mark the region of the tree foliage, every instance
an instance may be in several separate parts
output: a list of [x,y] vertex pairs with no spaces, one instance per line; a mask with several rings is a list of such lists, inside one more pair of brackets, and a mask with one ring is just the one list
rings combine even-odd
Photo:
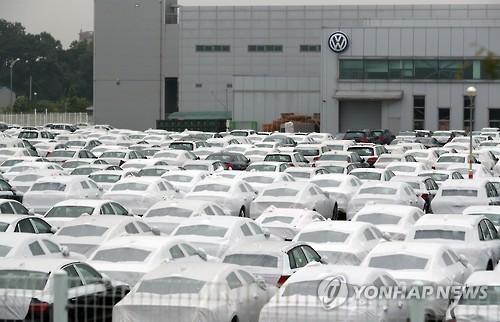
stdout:
[[[17,96],[16,104],[13,106],[13,110],[19,112],[28,112],[34,109],[34,93],[36,93],[37,109],[42,101],[49,111],[84,112],[87,107],[92,105],[93,93],[93,43],[74,41],[67,50],[63,49],[60,41],[56,40],[48,33],[32,34],[26,33],[25,28],[19,23],[12,23],[0,18],[0,86],[10,87],[10,64],[17,58],[21,58],[14,66],[12,75],[13,79],[13,89]],[[31,94],[32,101],[28,100]]]

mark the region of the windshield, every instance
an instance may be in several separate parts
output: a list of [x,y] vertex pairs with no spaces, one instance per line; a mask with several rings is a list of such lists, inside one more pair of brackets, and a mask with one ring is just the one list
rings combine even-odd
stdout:
[[289,171],[288,173],[295,178],[310,178],[311,174],[310,172],[300,171]]
[[99,174],[95,175],[91,175],[89,176],[93,181],[103,183],[114,183],[118,181],[121,177],[121,175],[105,174]]
[[276,165],[251,165],[247,167],[246,171],[256,170],[257,171],[275,171],[276,169]]
[[100,158],[125,158],[126,156],[126,152],[105,152],[101,154]]
[[90,260],[97,261],[101,261],[117,263],[120,262],[144,262],[151,253],[151,251],[141,249],[126,247],[119,247],[121,248],[107,249],[98,251]]
[[245,181],[251,183],[263,183],[268,184],[274,182],[275,179],[271,177],[259,176],[254,176],[252,177],[246,177],[242,179]]
[[278,258],[274,256],[269,255],[255,254],[232,254],[224,257],[223,263],[235,264],[243,266],[252,266],[273,268],[278,267]]
[[436,161],[439,162],[443,162],[460,163],[464,163],[465,161],[465,157],[457,156],[442,156]]
[[315,243],[342,243],[346,241],[349,236],[349,233],[336,231],[326,230],[318,231],[301,233],[298,238],[298,241],[301,241]]
[[358,215],[357,220],[355,221],[365,222],[377,225],[396,225],[400,222],[402,218],[398,216],[388,214],[380,213],[371,213],[373,214],[368,214]]
[[278,222],[286,224],[290,224],[294,221],[295,217],[289,216],[271,216],[273,217],[268,217],[263,220],[262,223],[263,224],[275,222]]
[[195,225],[191,226],[178,227],[175,235],[194,235],[210,237],[224,237],[228,229],[223,227],[214,226],[208,225]]
[[359,194],[368,194],[387,195],[396,195],[397,193],[397,189],[393,188],[381,187],[366,187],[368,188],[364,188],[360,189]]
[[188,164],[184,165],[184,168],[187,170],[201,170],[205,171],[209,170],[209,165],[203,164],[196,164],[192,163],[194,164]]
[[311,182],[322,188],[328,188],[335,187],[339,187],[342,182],[341,181],[331,180],[316,180]]
[[54,207],[48,211],[45,217],[58,217],[75,218],[81,216],[83,213],[92,214],[94,210],[94,207],[84,206],[57,206],[59,207]]
[[411,166],[401,166],[403,165],[397,166],[392,166],[390,165],[386,168],[389,169],[392,171],[396,171],[403,172],[412,173],[416,171],[416,168]]
[[347,150],[350,151],[356,152],[361,156],[373,156],[374,154],[374,150],[373,148],[365,147],[351,147]]
[[64,191],[66,187],[66,185],[61,183],[53,182],[45,182],[43,183],[36,183],[31,187],[31,191]]
[[229,191],[231,187],[227,185],[219,184],[201,184],[199,185],[198,185],[193,188],[193,192],[207,191],[220,192],[227,192]]
[[113,186],[111,190],[114,191],[123,191],[127,190],[136,191],[146,191],[150,185],[146,184],[130,182],[126,182],[128,183],[117,183]]
[[69,226],[63,227],[56,233],[61,236],[82,237],[98,237],[103,235],[108,229],[108,228],[100,226],[90,225],[79,225],[75,226]]
[[318,161],[342,161],[349,162],[350,160],[349,156],[343,155],[336,155],[338,154],[330,155],[325,154],[320,157],[319,157]]
[[465,239],[465,231],[451,230],[447,230],[435,229],[433,230],[417,230],[415,233],[414,239],[442,239],[455,240],[464,241]]
[[70,158],[74,156],[76,152],[75,151],[61,150],[56,150],[52,152],[51,152],[49,156],[50,157],[65,157]]
[[472,197],[477,197],[478,193],[478,191],[477,190],[467,189],[469,190],[463,189],[445,189],[447,190],[442,190],[442,196],[453,196]]
[[391,255],[372,257],[369,262],[369,267],[381,268],[395,270],[423,270],[427,265],[429,259],[421,257],[411,255],[399,254],[394,254],[396,255]]
[[319,149],[295,149],[295,152],[300,152],[305,156],[316,156],[320,154],[320,153]]
[[186,175],[164,175],[161,177],[169,181],[180,182],[188,183],[192,181],[194,177]]
[[189,217],[193,214],[193,210],[191,209],[182,208],[178,207],[166,207],[164,208],[150,209],[145,215],[145,217],[162,217],[166,216],[181,217],[185,217],[185,218]]
[[299,191],[295,189],[289,188],[276,188],[274,189],[268,189],[264,191],[262,195],[264,196],[279,197],[293,197],[297,195]]
[[136,293],[149,293],[162,295],[183,294],[198,294],[203,287],[207,283],[204,281],[196,280],[188,278],[171,276],[155,279],[142,281],[137,289]]
[[381,178],[381,173],[373,172],[351,172],[350,174],[357,177],[358,179],[363,180],[380,180]]
[[34,271],[28,271],[22,270],[16,269],[18,270],[0,270],[0,289],[9,289],[32,290],[43,290],[46,284],[49,277],[49,273]]
[[419,176],[428,177],[429,177],[435,180],[435,181],[439,181],[439,182],[447,180],[449,177],[449,175],[448,174],[434,173],[420,173]]

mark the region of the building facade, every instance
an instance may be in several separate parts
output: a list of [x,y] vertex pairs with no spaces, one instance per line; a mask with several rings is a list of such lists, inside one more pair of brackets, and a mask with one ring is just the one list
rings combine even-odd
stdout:
[[[353,128],[388,128],[394,131],[424,128],[433,130],[468,128],[472,116],[474,128],[500,125],[500,83],[489,70],[486,54],[500,55],[500,4],[459,4],[452,2],[436,5],[383,5],[231,6],[179,6],[174,2],[149,0],[134,4],[113,0],[95,2],[95,122],[135,128],[154,127],[154,122],[176,111],[232,111],[233,120],[257,122],[259,126],[279,118],[282,113],[321,114],[321,131],[334,133]],[[469,98],[464,95],[466,88],[472,85],[478,89],[471,116]]]

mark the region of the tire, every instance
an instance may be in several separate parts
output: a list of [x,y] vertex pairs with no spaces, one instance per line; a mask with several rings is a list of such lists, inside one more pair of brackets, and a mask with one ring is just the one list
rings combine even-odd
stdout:
[[493,271],[494,267],[493,268],[493,264],[491,260],[489,261],[488,262],[486,269],[488,271]]
[[238,215],[240,217],[246,217],[245,208],[246,207],[241,207],[241,208]]
[[333,220],[339,220],[339,216],[338,205],[336,202],[334,205],[332,216],[331,220],[332,219]]
[[231,322],[238,322],[239,321],[237,316],[234,316],[231,320]]

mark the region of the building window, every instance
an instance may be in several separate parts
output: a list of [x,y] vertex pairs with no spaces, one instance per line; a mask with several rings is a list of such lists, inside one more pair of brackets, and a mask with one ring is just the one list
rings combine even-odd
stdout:
[[248,45],[248,52],[283,52],[283,46],[281,45]]
[[339,66],[339,75],[340,79],[415,79],[424,80],[429,79],[436,80],[440,79],[447,80],[472,80],[481,79],[485,80],[498,78],[500,75],[500,66],[492,67],[490,62],[486,60],[480,60],[420,59],[411,60],[387,59],[341,59]]
[[200,83],[198,83],[194,85],[196,86],[194,87],[198,88],[202,88],[202,84]]
[[178,24],[179,22],[179,7],[177,6],[166,5],[165,12],[165,24]]
[[230,46],[228,45],[196,45],[196,52],[230,52]]
[[416,95],[412,98],[414,98],[413,111],[413,117],[414,121],[413,124],[414,130],[422,130],[424,129],[425,117],[425,96],[421,95]]
[[500,108],[490,108],[489,111],[489,127],[496,127],[500,128]]
[[299,48],[300,52],[321,52],[321,45],[300,45]]
[[450,108],[439,108],[438,111],[438,130],[446,131],[450,129]]
[[474,109],[471,108],[471,102],[469,97],[468,96],[464,96],[464,124],[464,130],[468,133],[471,129],[473,132],[474,128],[474,124],[475,122],[474,115],[475,117]]

